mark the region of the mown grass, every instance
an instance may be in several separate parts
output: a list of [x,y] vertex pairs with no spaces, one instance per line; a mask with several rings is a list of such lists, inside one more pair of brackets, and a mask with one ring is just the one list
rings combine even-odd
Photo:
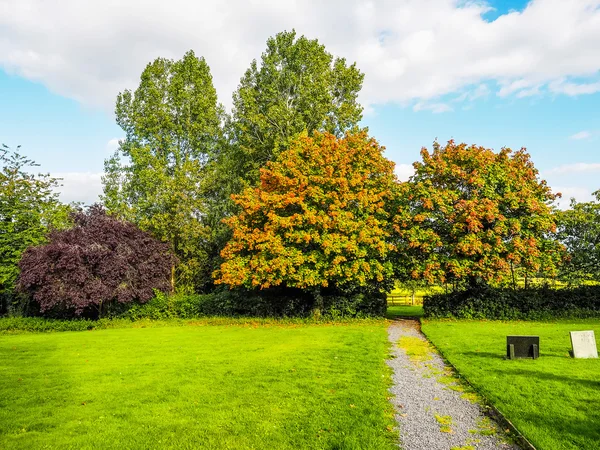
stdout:
[[161,448],[260,449],[393,449],[397,444],[392,410],[388,400],[389,373],[384,361],[389,351],[384,321],[335,326],[296,324],[269,326],[199,326],[114,329],[44,334],[0,335],[0,448],[20,449],[47,448],[67,449],[124,448],[147,449]]
[[418,318],[423,316],[423,306],[388,306],[387,311],[387,315],[386,315],[388,319],[392,319],[405,317],[409,317]]
[[[552,323],[529,322],[463,321],[427,321],[421,326],[425,334],[450,362],[495,406],[540,450],[559,450],[600,449],[600,360],[572,359],[569,354],[570,346],[569,331],[594,330],[596,335],[600,336],[600,320],[563,321]],[[536,360],[505,360],[507,335],[540,335],[540,358]]]
[[8,317],[0,318],[0,334],[13,334],[34,332],[41,333],[72,331],[84,331],[123,328],[155,328],[160,327],[211,326],[215,325],[228,326],[232,325],[245,327],[270,326],[326,325],[337,326],[342,326],[346,324],[379,324],[381,319],[371,318],[346,318],[330,319],[322,317],[317,319],[311,317],[303,318],[274,318],[230,317],[210,316],[191,319],[170,318],[161,320],[149,319],[141,319],[135,320],[123,318],[118,318],[94,320],[84,319],[61,320],[47,319],[39,317]]

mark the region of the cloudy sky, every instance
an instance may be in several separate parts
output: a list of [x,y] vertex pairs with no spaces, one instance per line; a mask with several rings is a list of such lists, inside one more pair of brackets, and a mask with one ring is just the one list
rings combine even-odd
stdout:
[[260,57],[268,37],[280,31],[295,28],[299,34],[319,39],[332,54],[355,61],[366,77],[360,100],[367,109],[363,122],[387,149],[387,156],[396,162],[400,178],[407,178],[422,146],[451,139],[498,149],[527,147],[540,171],[554,189],[582,201],[590,199],[592,191],[600,189],[600,0],[496,0],[484,1],[450,0],[173,0],[0,0],[0,141],[10,146],[21,145],[24,153],[38,161],[43,169],[63,178],[62,200],[92,202],[100,191],[103,163],[123,134],[114,121],[113,108],[117,92],[135,87],[145,65],[157,57],[179,58],[190,48],[207,59],[222,103],[229,108],[233,91],[252,59]]

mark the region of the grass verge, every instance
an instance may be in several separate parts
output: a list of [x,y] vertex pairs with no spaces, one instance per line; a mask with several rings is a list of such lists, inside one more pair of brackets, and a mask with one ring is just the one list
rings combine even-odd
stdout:
[[[437,348],[458,370],[480,392],[496,407],[540,450],[563,450],[600,449],[600,359],[588,360],[574,359],[569,356],[570,343],[568,331],[585,330],[595,330],[596,336],[600,335],[600,320],[561,321],[550,323],[536,322],[456,321],[427,321],[423,323],[422,330]],[[506,335],[540,335],[540,358],[536,360],[505,360]]]
[[215,325],[228,326],[257,327],[314,325],[335,326],[343,326],[347,324],[375,324],[380,323],[380,319],[368,318],[327,319],[323,318],[262,318],[240,317],[224,317],[214,316],[191,319],[183,319],[173,318],[161,320],[149,319],[139,319],[135,320],[122,318],[92,320],[84,319],[62,320],[47,319],[39,317],[12,317],[0,318],[0,334],[14,334],[35,332],[40,333],[71,331],[85,331],[124,328],[155,328],[160,327],[211,326]]

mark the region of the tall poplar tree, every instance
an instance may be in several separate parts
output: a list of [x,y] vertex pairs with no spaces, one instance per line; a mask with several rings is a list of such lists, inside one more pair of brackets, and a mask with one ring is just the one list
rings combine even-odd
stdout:
[[233,143],[227,163],[234,164],[230,172],[235,172],[246,184],[255,185],[259,179],[259,169],[277,157],[301,132],[306,131],[311,135],[313,131],[327,132],[341,138],[345,132],[357,127],[362,117],[362,107],[357,100],[364,76],[354,64],[348,65],[344,58],[335,58],[316,40],[311,40],[303,36],[297,38],[293,29],[291,32],[282,32],[268,39],[266,51],[262,55],[260,65],[255,59],[241,79],[239,87],[233,96],[233,106],[231,128]]
[[140,85],[134,92],[126,90],[118,95],[115,109],[117,122],[126,134],[115,154],[105,162],[104,191],[103,200],[108,211],[133,222],[169,244],[181,263],[172,271],[172,286],[181,289],[199,288],[211,277],[206,247],[210,242],[210,230],[202,220],[206,215],[206,181],[209,163],[216,154],[220,137],[223,108],[218,102],[209,67],[203,58],[199,58],[191,50],[179,61],[160,58],[147,65],[141,76]]

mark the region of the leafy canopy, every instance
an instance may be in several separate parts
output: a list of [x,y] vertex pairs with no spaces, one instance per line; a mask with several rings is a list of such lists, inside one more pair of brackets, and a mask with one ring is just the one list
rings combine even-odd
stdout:
[[179,62],[160,58],[149,64],[142,73],[139,87],[133,92],[126,90],[117,97],[116,118],[126,135],[115,155],[105,162],[104,191],[103,200],[109,211],[136,224],[163,241],[169,242],[180,261],[177,271],[177,284],[183,288],[189,288],[201,283],[207,260],[205,246],[211,232],[201,220],[206,213],[206,181],[209,162],[216,152],[221,130],[222,107],[218,103],[209,68],[203,58],[198,58],[190,50]]
[[509,280],[517,268],[530,272],[554,269],[559,247],[550,241],[549,234],[555,230],[555,222],[549,205],[556,197],[544,181],[538,179],[538,173],[524,148],[515,152],[506,148],[497,153],[482,147],[459,144],[449,141],[445,147],[435,143],[431,153],[424,147],[421,152],[422,162],[414,163],[415,173],[408,182],[401,184],[400,204],[395,220],[403,258],[401,278],[423,279],[429,282],[441,282],[479,279],[488,282]]
[[37,245],[45,241],[46,234],[50,228],[62,228],[67,225],[69,207],[60,203],[55,189],[60,186],[60,179],[54,178],[47,174],[36,174],[31,172],[38,164],[19,153],[19,146],[14,152],[4,145],[0,149],[0,162],[1,166],[0,175],[0,293],[12,291],[18,274],[18,263],[23,252],[30,246]]
[[262,169],[260,186],[248,189],[233,198],[242,211],[226,221],[233,231],[233,236],[221,254],[225,261],[216,275],[216,283],[253,288],[267,288],[277,286],[306,289],[325,287],[340,287],[348,289],[387,283],[392,275],[392,265],[389,259],[394,247],[391,242],[392,227],[389,206],[397,185],[394,173],[394,164],[382,156],[383,148],[363,132],[339,138],[332,134],[315,132],[312,136],[304,134],[291,143],[290,148],[279,155],[277,161],[268,163],[266,168]]
[[260,68],[255,59],[240,81],[240,85],[233,97],[232,131],[235,144],[238,175],[253,185],[259,181],[259,169],[277,157],[278,153],[286,149],[297,136],[305,130],[311,135],[314,130],[328,132],[340,138],[347,131],[357,127],[362,115],[362,108],[357,100],[364,76],[354,65],[347,65],[344,58],[335,58],[316,40],[310,40],[303,36],[297,38],[294,30],[290,32],[282,32],[268,39],[266,52],[262,54]]
[[169,250],[169,246],[156,240],[149,234],[140,230],[133,224],[108,215],[100,205],[94,205],[85,212],[80,211],[73,214],[74,227],[66,230],[50,232],[48,244],[30,248],[24,253],[19,265],[21,270],[17,286],[21,291],[30,295],[39,305],[42,313],[55,309],[73,311],[78,315],[93,308],[100,314],[103,306],[114,302],[127,303],[135,301],[145,302],[153,298],[153,289],[165,290],[169,288],[170,267],[176,261]]
[[588,202],[578,202],[572,200],[570,209],[558,212],[558,224],[557,239],[566,246],[568,258],[562,269],[562,276],[571,282],[580,282],[588,280],[600,281],[600,190],[594,193],[596,200]]

